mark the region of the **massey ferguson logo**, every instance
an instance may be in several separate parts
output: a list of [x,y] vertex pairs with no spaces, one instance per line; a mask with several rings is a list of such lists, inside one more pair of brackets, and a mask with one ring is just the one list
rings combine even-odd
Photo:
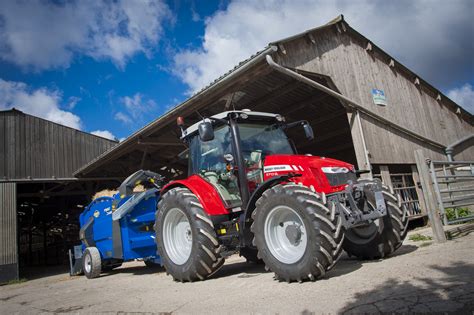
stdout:
[[273,165],[269,166],[265,166],[264,169],[264,173],[278,172],[287,171],[303,171],[303,169],[301,166],[291,165]]

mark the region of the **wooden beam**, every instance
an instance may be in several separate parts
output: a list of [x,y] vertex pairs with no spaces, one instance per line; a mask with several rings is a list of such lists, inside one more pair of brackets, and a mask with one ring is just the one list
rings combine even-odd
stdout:
[[243,108],[248,108],[254,110],[272,102],[276,99],[292,91],[297,88],[300,84],[297,80],[293,80],[292,81],[278,88],[271,91],[263,96],[259,98],[255,101],[253,101],[238,107]]
[[441,219],[438,212],[437,206],[437,202],[435,196],[434,190],[431,183],[430,172],[426,163],[426,159],[424,156],[422,148],[415,151],[415,156],[417,168],[420,176],[420,183],[421,181],[424,196],[427,206],[427,211],[434,237],[435,241],[441,243],[446,242],[446,238],[442,224]]
[[372,178],[372,171],[369,158],[369,154],[367,148],[363,131],[359,112],[356,110],[352,112],[348,112],[348,116],[351,132],[352,138],[354,145],[358,167],[361,170],[368,170],[371,172],[367,174],[362,174],[361,177],[366,178]]
[[388,166],[384,165],[381,165],[380,168],[380,172],[382,180],[383,183],[388,186],[393,187]]
[[180,142],[147,142],[139,140],[138,143],[139,145],[150,146],[185,146],[184,143]]
[[283,115],[289,115],[294,112],[308,105],[313,105],[314,102],[322,101],[324,99],[329,96],[326,94],[315,94],[308,98],[295,104],[290,107],[286,107],[291,109],[287,110],[289,111],[283,112]]
[[420,186],[421,184],[420,178],[416,165],[412,165],[411,167],[412,173],[412,178],[415,185],[415,189],[417,194],[422,214],[427,214],[427,209],[426,202],[424,197],[423,192]]

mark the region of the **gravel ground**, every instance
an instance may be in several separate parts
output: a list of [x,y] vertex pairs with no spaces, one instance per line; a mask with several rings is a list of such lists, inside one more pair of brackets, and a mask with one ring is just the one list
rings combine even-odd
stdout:
[[[379,261],[362,261],[344,256],[335,268],[319,281],[289,284],[275,281],[272,273],[266,272],[262,266],[248,264],[240,257],[231,257],[220,271],[207,281],[191,283],[176,283],[160,269],[150,270],[141,262],[128,263],[119,269],[94,280],[88,280],[84,277],[70,277],[64,273],[0,287],[0,314],[21,313],[121,313],[132,312],[155,313],[195,313],[200,314],[221,313],[292,313],[326,313],[429,312],[473,313],[474,306],[474,233],[442,244],[413,242],[408,240],[391,258]],[[414,233],[430,233],[425,229]]]

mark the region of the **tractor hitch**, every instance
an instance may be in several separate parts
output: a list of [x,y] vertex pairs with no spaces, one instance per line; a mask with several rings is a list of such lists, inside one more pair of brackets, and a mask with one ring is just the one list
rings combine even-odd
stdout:
[[328,196],[328,202],[333,203],[341,216],[343,225],[347,229],[381,218],[387,214],[386,206],[382,191],[382,183],[377,179],[373,180],[375,181],[367,182],[354,183],[350,180],[345,190]]

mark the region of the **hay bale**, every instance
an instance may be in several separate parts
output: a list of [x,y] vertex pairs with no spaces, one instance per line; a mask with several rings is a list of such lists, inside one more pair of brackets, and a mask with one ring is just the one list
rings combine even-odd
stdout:
[[142,184],[138,184],[140,185],[135,186],[133,190],[134,193],[142,192],[146,190],[144,186]]
[[92,199],[94,200],[100,197],[105,197],[103,196],[112,197],[117,193],[118,193],[118,190],[115,190],[105,189],[101,191],[95,193]]

